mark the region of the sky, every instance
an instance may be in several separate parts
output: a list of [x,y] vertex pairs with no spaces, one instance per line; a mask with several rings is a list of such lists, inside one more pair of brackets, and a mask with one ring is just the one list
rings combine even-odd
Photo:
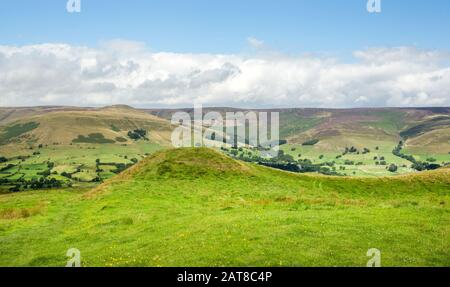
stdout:
[[0,106],[61,105],[96,106],[115,104],[127,104],[140,107],[183,107],[201,103],[206,106],[263,107],[372,107],[398,106],[450,106],[450,0],[381,0],[381,13],[369,13],[366,8],[368,0],[111,0],[81,0],[81,13],[68,13],[65,0],[2,0],[0,6]]

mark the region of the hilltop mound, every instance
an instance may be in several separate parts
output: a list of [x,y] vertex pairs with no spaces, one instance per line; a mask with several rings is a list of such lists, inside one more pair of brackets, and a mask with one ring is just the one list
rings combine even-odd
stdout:
[[246,164],[233,159],[217,151],[206,148],[182,148],[160,151],[145,159],[134,168],[122,175],[126,177],[132,177],[137,179],[160,178],[168,178],[191,179],[208,176],[221,177],[232,175],[251,175],[252,168]]
[[198,182],[208,183],[212,186],[221,185],[223,181],[230,183],[236,181],[239,185],[239,189],[254,189],[257,194],[257,185],[262,183],[264,193],[280,186],[294,186],[301,189],[320,190],[326,189],[330,192],[340,192],[352,194],[367,193],[385,195],[416,193],[422,193],[432,186],[442,188],[448,187],[450,168],[442,168],[434,171],[418,172],[413,174],[384,177],[339,177],[293,173],[267,167],[251,164],[233,159],[218,151],[206,148],[182,148],[159,151],[146,158],[133,167],[88,193],[88,197],[114,187],[116,183],[124,183],[126,189],[141,184],[145,185],[172,186],[178,189],[180,185],[173,180],[182,180],[186,186]]

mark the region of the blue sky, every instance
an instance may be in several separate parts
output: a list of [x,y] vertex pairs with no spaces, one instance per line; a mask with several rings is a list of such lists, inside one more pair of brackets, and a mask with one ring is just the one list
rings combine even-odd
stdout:
[[66,10],[67,0],[1,0],[0,8],[0,106],[62,105],[100,106],[114,104],[127,104],[139,107],[191,107],[195,103],[212,106],[258,107],[373,107],[450,106],[450,0],[381,0],[382,13],[370,14],[367,10],[367,0],[93,0],[81,0],[82,12],[70,14]]
[[118,38],[144,42],[153,51],[224,53],[235,53],[244,51],[248,48],[246,40],[250,36],[262,40],[272,49],[289,53],[310,52],[321,52],[343,54],[369,47],[413,46],[431,49],[450,49],[450,39],[448,32],[450,25],[450,0],[382,0],[382,14],[369,14],[366,10],[366,0],[199,0],[81,0],[82,12],[78,14],[70,14],[65,11],[66,0],[2,0],[0,5],[0,45],[18,45],[42,43],[66,43],[76,45],[96,46],[100,41]]

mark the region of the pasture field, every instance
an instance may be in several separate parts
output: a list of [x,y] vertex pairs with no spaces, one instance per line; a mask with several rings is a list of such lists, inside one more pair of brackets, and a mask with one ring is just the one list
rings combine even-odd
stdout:
[[[20,149],[4,150],[4,154],[12,159],[7,162],[0,164],[0,168],[6,168],[10,163],[14,166],[0,172],[0,179],[4,178],[13,181],[21,179],[28,180],[40,178],[42,173],[49,169],[49,178],[53,178],[65,182],[73,182],[77,184],[80,182],[91,182],[98,176],[103,180],[113,177],[116,174],[112,172],[115,168],[112,164],[134,164],[133,160],[139,161],[147,155],[161,149],[160,145],[154,143],[143,141],[139,141],[129,145],[107,144],[83,144],[61,145],[48,145],[31,150],[27,149]],[[60,175],[65,173],[71,175],[71,179]],[[97,170],[97,160],[100,160],[100,170]],[[52,163],[53,165],[50,170],[47,163]],[[7,189],[11,185],[7,185],[2,188]]]

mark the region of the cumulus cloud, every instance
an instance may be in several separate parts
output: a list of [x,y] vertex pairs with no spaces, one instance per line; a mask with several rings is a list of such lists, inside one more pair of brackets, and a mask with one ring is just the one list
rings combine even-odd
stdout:
[[[93,48],[60,44],[50,44],[19,46],[0,46],[0,106],[60,105],[96,106],[115,104],[126,104],[142,107],[192,106],[195,102],[210,106],[273,107],[340,107],[409,106],[450,106],[450,56],[447,52],[422,50],[413,47],[377,48],[354,52],[355,62],[345,63],[334,58],[306,55],[294,56],[277,53],[249,56],[235,55],[152,52],[141,43],[119,40],[101,43],[98,48]],[[249,37],[249,41],[255,48],[265,44],[261,41]]]

